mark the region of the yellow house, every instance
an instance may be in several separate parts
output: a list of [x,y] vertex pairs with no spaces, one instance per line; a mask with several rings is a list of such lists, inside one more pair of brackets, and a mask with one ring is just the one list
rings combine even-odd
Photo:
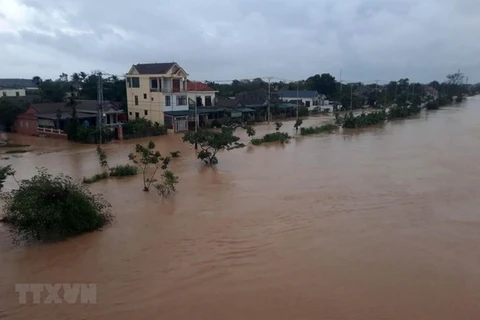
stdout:
[[159,123],[163,125],[165,121],[164,112],[188,112],[187,78],[188,74],[175,62],[157,63],[137,64],[132,66],[126,76],[126,82],[128,113],[129,120],[143,118]]

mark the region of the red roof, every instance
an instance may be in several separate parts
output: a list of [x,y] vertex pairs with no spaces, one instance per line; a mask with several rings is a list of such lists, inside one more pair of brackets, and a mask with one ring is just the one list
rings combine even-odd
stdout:
[[187,90],[190,91],[215,91],[214,89],[210,87],[206,84],[201,82],[189,81],[188,80],[187,86]]

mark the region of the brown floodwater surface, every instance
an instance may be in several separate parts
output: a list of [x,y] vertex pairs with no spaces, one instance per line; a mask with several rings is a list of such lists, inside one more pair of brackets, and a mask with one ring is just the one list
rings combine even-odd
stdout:
[[[384,126],[329,135],[298,137],[285,145],[272,144],[221,152],[217,168],[205,167],[195,159],[194,151],[176,134],[153,138],[161,152],[180,150],[184,156],[172,162],[172,169],[181,177],[177,195],[164,201],[153,192],[144,194],[140,177],[104,181],[91,185],[91,191],[102,194],[111,203],[115,222],[103,230],[55,244],[13,244],[5,226],[0,226],[0,319],[234,319],[282,319],[423,320],[480,319],[480,98],[473,97],[461,105],[423,113],[411,119],[390,122]],[[14,142],[32,144],[31,152],[1,162],[13,164],[20,179],[31,177],[37,167],[46,167],[53,173],[65,173],[77,179],[100,172],[94,146],[12,135]],[[97,304],[20,304],[15,283],[96,283]],[[135,144],[149,140],[115,142],[105,147],[111,165],[125,163]],[[274,131],[274,123],[256,126],[258,134]],[[288,121],[281,130],[293,133],[293,121]],[[326,118],[308,119],[307,124],[321,124]],[[7,189],[15,187],[14,181],[8,181]]]

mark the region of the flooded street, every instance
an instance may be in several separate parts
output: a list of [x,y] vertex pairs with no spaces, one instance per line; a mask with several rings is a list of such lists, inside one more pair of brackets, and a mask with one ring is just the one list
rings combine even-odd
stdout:
[[[472,97],[461,105],[423,113],[411,119],[390,122],[384,126],[329,135],[300,137],[285,145],[271,144],[220,153],[218,168],[205,168],[188,145],[181,142],[181,133],[153,138],[162,154],[179,149],[183,157],[173,160],[171,168],[180,178],[177,195],[164,201],[155,192],[143,193],[141,177],[101,181],[90,186],[93,192],[102,194],[111,203],[115,222],[104,230],[59,243],[14,245],[4,225],[0,225],[0,319],[204,319],[255,320],[330,319],[335,320],[480,319],[480,97]],[[101,171],[94,146],[46,139],[12,135],[14,142],[31,144],[33,151],[1,162],[12,163],[19,179],[31,177],[37,167],[47,167],[51,173],[65,173],[79,179]],[[15,283],[93,283],[97,285],[97,304],[19,304]],[[126,163],[135,144],[149,139],[115,142],[104,147],[111,165]],[[257,135],[274,131],[274,123],[257,126]],[[293,133],[293,121],[288,121],[281,130]],[[325,117],[307,120],[308,125],[321,123]],[[9,179],[7,189],[15,186]]]

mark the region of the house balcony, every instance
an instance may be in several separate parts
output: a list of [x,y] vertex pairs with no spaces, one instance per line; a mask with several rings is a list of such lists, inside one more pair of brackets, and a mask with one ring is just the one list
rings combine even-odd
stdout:
[[161,89],[157,88],[150,88],[150,92],[154,92],[169,93],[186,93],[187,91],[183,89],[177,88],[165,88]]

